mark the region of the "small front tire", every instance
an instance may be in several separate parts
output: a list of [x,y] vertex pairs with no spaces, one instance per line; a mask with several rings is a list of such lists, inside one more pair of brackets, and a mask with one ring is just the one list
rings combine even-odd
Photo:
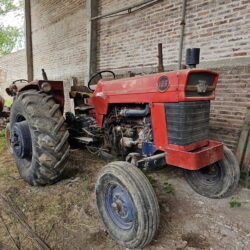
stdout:
[[96,198],[98,210],[104,224],[109,234],[118,244],[131,249],[144,247],[151,242],[155,235],[159,225],[159,206],[156,196],[150,183],[141,171],[134,166],[126,162],[112,162],[103,168],[96,183]]
[[231,150],[224,145],[224,158],[221,160],[211,165],[206,167],[199,170],[185,170],[184,174],[187,181],[194,191],[206,197],[211,198],[224,198],[230,196],[234,192],[238,185],[240,177],[240,169],[237,160]]

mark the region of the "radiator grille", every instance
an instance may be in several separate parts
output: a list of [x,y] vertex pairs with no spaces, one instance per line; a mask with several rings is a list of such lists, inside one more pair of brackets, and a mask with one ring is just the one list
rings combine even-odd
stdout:
[[175,145],[184,146],[188,145],[204,140],[208,139],[209,122],[210,106],[210,101],[198,101],[194,102],[187,102],[169,103],[165,103],[165,107],[167,123],[168,137],[168,143]]
[[[212,86],[215,78],[214,74],[209,73],[205,72],[200,72],[202,73],[197,72],[193,72],[192,74],[191,72],[188,78],[187,86],[195,86],[199,85],[200,81],[204,82],[208,85],[206,86]],[[202,96],[209,96],[211,95],[213,91],[207,91],[203,93],[199,93],[196,91],[186,91],[186,95],[187,97]]]

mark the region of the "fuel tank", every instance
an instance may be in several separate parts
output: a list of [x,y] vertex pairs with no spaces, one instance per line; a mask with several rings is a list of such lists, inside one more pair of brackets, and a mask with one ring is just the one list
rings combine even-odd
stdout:
[[3,98],[3,97],[0,96],[0,113],[3,111],[4,103],[5,102]]

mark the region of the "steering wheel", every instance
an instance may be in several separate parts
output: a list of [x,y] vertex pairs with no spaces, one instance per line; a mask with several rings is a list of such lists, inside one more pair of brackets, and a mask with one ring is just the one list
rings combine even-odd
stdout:
[[16,84],[18,82],[22,83],[23,82],[28,82],[28,80],[24,79],[20,79],[13,81],[12,84]]
[[97,85],[95,84],[96,83],[92,84],[92,82],[98,75],[101,79],[103,78],[102,75],[104,73],[108,73],[112,74],[114,79],[116,78],[115,73],[113,71],[105,70],[104,71],[100,71],[96,73],[92,76],[88,82],[88,86],[87,84],[88,89],[92,92],[94,92],[95,89],[92,89],[91,86],[93,85]]

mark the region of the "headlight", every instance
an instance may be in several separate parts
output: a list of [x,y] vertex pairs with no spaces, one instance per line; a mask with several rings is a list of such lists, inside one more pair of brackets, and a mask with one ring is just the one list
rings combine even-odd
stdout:
[[52,86],[47,82],[43,82],[41,86],[41,89],[45,92],[50,92],[52,90]]

